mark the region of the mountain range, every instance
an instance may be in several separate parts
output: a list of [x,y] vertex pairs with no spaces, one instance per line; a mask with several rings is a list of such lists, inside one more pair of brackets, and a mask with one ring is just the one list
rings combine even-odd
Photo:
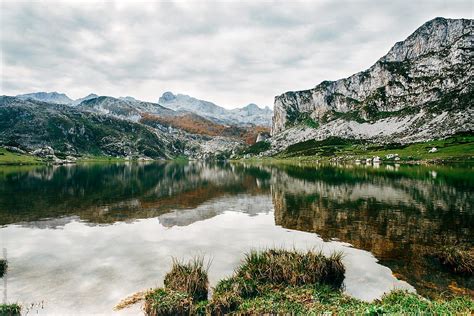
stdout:
[[[290,145],[335,138],[350,142],[362,141],[378,144],[398,143],[403,144],[448,137],[458,133],[474,132],[473,79],[473,20],[436,18],[425,23],[406,39],[396,44],[368,69],[336,81],[323,81],[312,89],[287,92],[275,97],[274,111],[251,104],[241,108],[229,110],[213,103],[182,94],[165,92],[156,103],[141,101],[129,96],[117,98],[92,94],[74,101],[63,93],[43,92],[0,97],[0,146],[27,153],[54,153],[54,157],[75,157],[85,155],[98,155],[163,159],[181,156],[193,158],[228,157],[250,152],[271,156],[286,150]],[[272,137],[253,151],[246,151],[246,146],[267,138],[270,124]]]
[[[0,97],[0,145],[19,152],[32,153],[59,160],[66,157],[70,160],[84,155],[162,159],[167,159],[183,155],[192,158],[219,157],[223,154],[228,157],[239,148],[255,142],[259,133],[268,133],[271,116],[258,121],[260,112],[272,112],[268,108],[263,110],[254,104],[235,111],[230,111],[209,102],[192,98],[203,105],[202,109],[194,108],[203,116],[187,109],[185,101],[177,111],[156,103],[141,101],[129,96],[117,98],[92,94],[74,101],[63,93],[51,92],[41,92],[20,95],[15,97],[4,96]],[[216,109],[220,111],[220,118],[216,118],[211,111]],[[263,122],[265,126],[255,125],[251,122]],[[246,119],[237,120],[238,115]],[[211,103],[213,108],[204,106]]]
[[266,126],[270,126],[273,112],[270,108],[266,107],[263,109],[252,103],[242,108],[228,110],[211,102],[200,100],[190,96],[181,94],[176,95],[171,92],[166,92],[159,98],[158,103],[164,106],[177,111],[189,111],[205,117],[217,123],[240,125],[243,124],[250,124]]
[[123,117],[129,117],[135,120],[139,119],[139,112],[155,113],[155,111],[162,112],[164,107],[179,112],[190,112],[204,117],[216,123],[241,126],[248,125],[270,126],[272,118],[273,112],[269,107],[261,108],[258,105],[251,103],[244,107],[236,109],[228,110],[220,106],[208,101],[197,99],[188,95],[180,94],[175,95],[171,92],[165,92],[159,99],[157,103],[144,102],[136,99],[130,96],[117,98],[93,94],[74,100],[70,98],[64,93],[52,92],[37,92],[15,96],[23,100],[33,99],[39,101],[75,106],[79,105],[92,110],[106,114],[111,114]]

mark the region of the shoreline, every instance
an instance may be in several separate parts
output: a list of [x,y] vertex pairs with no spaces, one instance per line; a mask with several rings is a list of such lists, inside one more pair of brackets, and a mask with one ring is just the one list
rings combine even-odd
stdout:
[[464,295],[443,296],[437,299],[428,299],[416,293],[395,289],[370,302],[363,301],[349,296],[343,293],[343,282],[345,278],[345,268],[342,262],[343,253],[333,253],[325,256],[321,252],[309,251],[303,252],[291,250],[271,248],[258,251],[252,250],[244,255],[241,262],[232,275],[217,282],[216,286],[210,287],[208,277],[209,262],[207,267],[202,257],[197,257],[188,262],[174,260],[170,272],[164,277],[164,287],[149,289],[131,295],[119,302],[114,309],[121,310],[136,304],[142,304],[145,315],[171,315],[175,314],[210,315],[228,314],[232,315],[279,314],[368,314],[372,315],[399,313],[457,314],[470,315],[474,309],[474,302],[471,297]]

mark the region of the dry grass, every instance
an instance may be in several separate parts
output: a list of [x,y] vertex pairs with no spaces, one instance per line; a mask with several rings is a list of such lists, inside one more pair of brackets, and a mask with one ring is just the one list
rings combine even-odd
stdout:
[[474,271],[474,248],[465,248],[460,245],[454,245],[450,246],[446,246],[437,253],[436,252],[436,257],[439,259],[440,263],[456,273],[469,275],[473,275]]
[[209,285],[207,272],[210,265],[204,266],[204,258],[197,257],[187,263],[183,263],[174,258],[173,261],[172,268],[170,272],[166,274],[164,281],[165,288],[181,292],[186,293],[196,301],[206,300],[208,295],[208,287]]
[[118,311],[124,309],[141,302],[145,299],[146,295],[152,292],[152,290],[148,290],[146,291],[141,291],[133,294],[120,301],[114,308],[115,311]]

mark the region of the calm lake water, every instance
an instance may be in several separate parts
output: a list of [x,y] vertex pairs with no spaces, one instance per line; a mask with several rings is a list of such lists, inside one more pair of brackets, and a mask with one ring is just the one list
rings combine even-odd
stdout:
[[[17,302],[31,307],[31,314],[65,314],[114,313],[112,309],[121,299],[137,291],[161,285],[173,257],[188,259],[196,255],[203,255],[212,262],[209,274],[211,283],[230,275],[248,249],[270,247],[293,247],[299,249],[320,249],[326,253],[336,250],[343,251],[346,266],[345,293],[361,299],[371,300],[395,288],[403,288],[429,296],[442,292],[466,293],[474,296],[474,278],[452,276],[428,255],[444,244],[456,242],[473,245],[474,209],[474,166],[399,166],[391,165],[369,166],[281,166],[191,162],[187,163],[107,164],[87,164],[67,166],[33,166],[0,167],[0,246],[10,262],[7,276],[0,280],[0,301]],[[121,313],[137,313],[137,307]]]

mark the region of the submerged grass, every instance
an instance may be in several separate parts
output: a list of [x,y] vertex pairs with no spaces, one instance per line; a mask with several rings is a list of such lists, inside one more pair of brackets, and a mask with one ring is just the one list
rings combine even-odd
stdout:
[[8,265],[7,260],[1,259],[0,260],[0,278],[3,277],[6,272],[6,271],[8,267]]
[[474,273],[474,248],[469,249],[463,247],[459,245],[452,245],[444,247],[439,251],[435,255],[443,266],[447,267],[447,268],[456,273],[468,275],[472,276]]
[[5,316],[14,316],[21,315],[21,306],[17,304],[0,304],[0,315]]

